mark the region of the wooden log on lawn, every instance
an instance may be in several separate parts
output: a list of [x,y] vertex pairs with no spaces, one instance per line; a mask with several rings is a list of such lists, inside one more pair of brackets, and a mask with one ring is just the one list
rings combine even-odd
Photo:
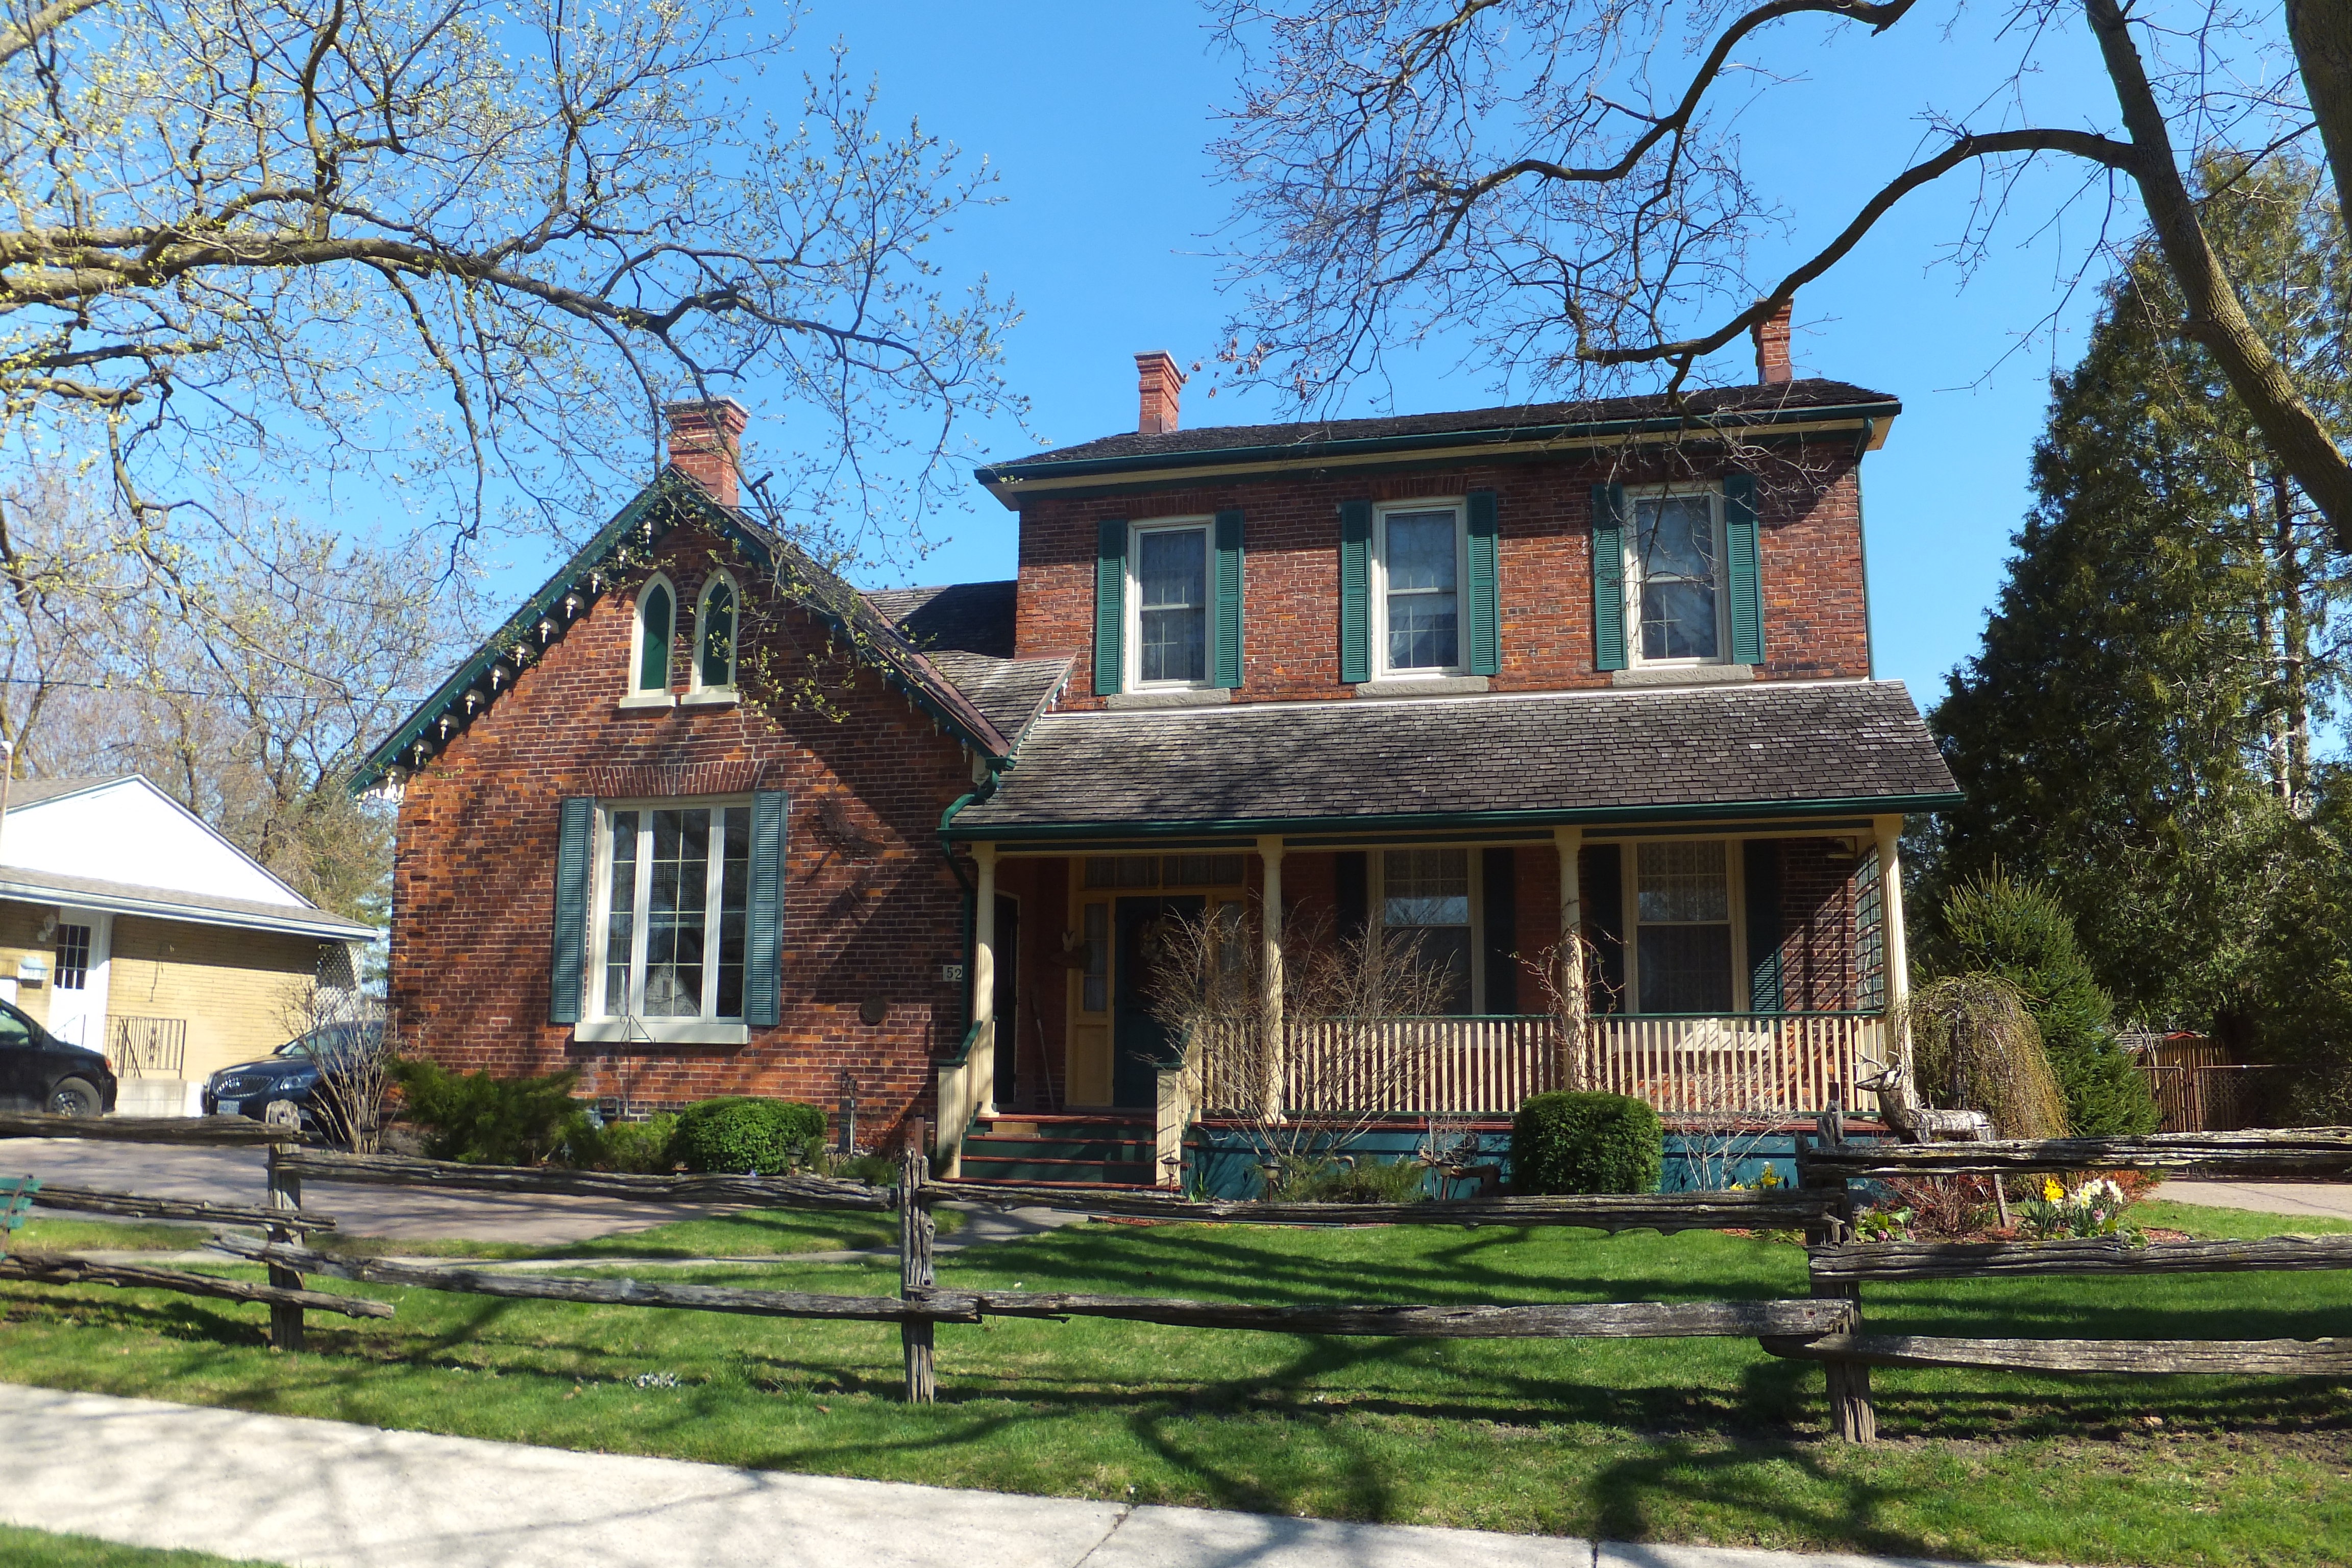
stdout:
[[238,1258],[360,1281],[510,1299],[571,1301],[585,1304],[667,1308],[774,1317],[898,1322],[909,1318],[978,1322],[977,1309],[950,1293],[938,1293],[919,1306],[893,1297],[841,1296],[656,1282],[629,1277],[588,1279],[497,1272],[335,1257],[289,1245],[264,1244],[237,1236],[219,1236],[211,1245]]
[[1812,1340],[1759,1338],[1764,1349],[1774,1354],[1796,1359],[1857,1362],[1875,1366],[1971,1368],[2135,1374],[2251,1374],[2344,1378],[2352,1375],[2352,1340],[2189,1341],[2110,1341],[1988,1339],[1926,1336],[1834,1334]]
[[2071,1170],[2161,1170],[2175,1174],[2279,1181],[2332,1181],[2352,1173],[2352,1128],[2320,1128],[2230,1132],[2176,1133],[2132,1137],[1916,1144],[1857,1144],[1799,1151],[1799,1175],[1824,1180],[1959,1174],[2008,1174]]
[[663,1176],[552,1169],[492,1166],[384,1155],[363,1156],[308,1149],[289,1151],[285,1168],[303,1180],[350,1184],[411,1186],[438,1189],[622,1198],[657,1203],[735,1204],[761,1206],[885,1211],[895,1202],[887,1189],[814,1175],[749,1176],[698,1174]]
[[276,1127],[238,1116],[124,1118],[117,1116],[66,1117],[37,1113],[0,1111],[0,1137],[57,1137],[113,1142],[220,1146],[246,1146],[299,1142],[299,1129]]
[[2036,1243],[1879,1243],[1816,1247],[1811,1250],[1811,1269],[1815,1280],[1915,1279],[2039,1275],[2151,1274],[2306,1270],[2352,1268],[2352,1235],[2132,1245],[2116,1238],[2072,1239]]
[[[35,1198],[36,1208],[102,1214],[127,1217],[258,1226],[283,1223],[284,1215],[268,1207],[198,1202],[58,1185],[44,1185]],[[328,1231],[337,1226],[332,1216],[305,1209],[299,1214],[299,1227],[306,1231]]]
[[1117,1192],[1055,1186],[933,1181],[922,1189],[925,1203],[953,1200],[1012,1206],[1047,1206],[1081,1213],[1196,1222],[1330,1225],[1377,1224],[1570,1226],[1611,1230],[1794,1229],[1814,1223],[1843,1201],[1833,1193],[1804,1193],[1794,1190],[1512,1197],[1402,1203],[1319,1204],[1253,1200],[1195,1200],[1142,1191]]
[[1851,1303],[1811,1300],[1517,1305],[1310,1305],[1274,1307],[1160,1298],[1055,1292],[918,1291],[909,1300],[976,1310],[982,1316],[1036,1318],[1096,1317],[1175,1326],[1307,1334],[1450,1338],[1595,1338],[1811,1336],[1842,1332],[1853,1320]]
[[324,1310],[352,1317],[392,1318],[396,1309],[390,1303],[305,1289],[290,1290],[172,1268],[98,1261],[71,1255],[16,1252],[0,1258],[0,1279],[19,1279],[36,1283],[63,1285],[100,1284],[126,1289],[152,1289],[236,1301]]

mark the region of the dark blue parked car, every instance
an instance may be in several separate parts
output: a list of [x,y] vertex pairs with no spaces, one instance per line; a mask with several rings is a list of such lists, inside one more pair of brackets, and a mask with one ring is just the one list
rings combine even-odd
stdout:
[[[207,1080],[201,1098],[205,1114],[241,1115],[258,1120],[296,1118],[306,1131],[337,1133],[336,1117],[325,1091],[321,1063],[348,1049],[374,1050],[382,1038],[382,1023],[338,1023],[314,1029],[285,1044],[267,1058],[224,1068]],[[272,1117],[271,1107],[291,1107],[291,1111],[280,1110]]]

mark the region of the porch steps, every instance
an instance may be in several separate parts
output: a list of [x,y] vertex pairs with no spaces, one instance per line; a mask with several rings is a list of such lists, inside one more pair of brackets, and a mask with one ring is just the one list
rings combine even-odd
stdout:
[[968,1181],[1052,1184],[1076,1187],[1146,1187],[1155,1184],[1156,1128],[1151,1115],[1108,1114],[1003,1115],[976,1119],[963,1143],[962,1175]]

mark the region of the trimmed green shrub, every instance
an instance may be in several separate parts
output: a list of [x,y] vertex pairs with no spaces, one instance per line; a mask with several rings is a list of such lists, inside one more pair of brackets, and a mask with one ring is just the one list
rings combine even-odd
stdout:
[[2065,1100],[2067,1131],[2075,1137],[2133,1135],[2153,1131],[2160,1121],[2147,1081],[2116,1039],[2113,1025],[2114,1004],[2080,951],[2072,920],[2053,896],[1998,870],[1953,889],[1938,912],[1938,957],[1957,973],[1990,973],[2016,986],[2041,1031],[2049,1062]]
[[1386,1162],[1360,1158],[1351,1163],[1336,1158],[1315,1161],[1292,1173],[1273,1195],[1286,1201],[1313,1203],[1402,1203],[1425,1199],[1425,1167],[1410,1158]]
[[789,1169],[812,1142],[822,1142],[824,1131],[824,1112],[813,1105],[771,1099],[721,1098],[692,1104],[679,1116],[671,1151],[691,1170],[709,1173],[775,1174]]
[[673,1148],[679,1119],[676,1113],[659,1112],[642,1122],[616,1121],[605,1124],[599,1138],[599,1157],[595,1163],[601,1167],[622,1173],[667,1174],[677,1162]]
[[1514,1121],[1511,1152],[1514,1190],[1528,1194],[1649,1193],[1657,1190],[1664,1169],[1664,1128],[1655,1110],[1638,1099],[1611,1093],[1564,1091],[1533,1095],[1524,1101]]
[[571,1071],[536,1078],[497,1079],[487,1072],[454,1073],[428,1060],[402,1058],[392,1062],[390,1071],[403,1092],[403,1115],[422,1131],[424,1153],[430,1158],[486,1164],[532,1165],[557,1160],[574,1163],[594,1148],[596,1134],[586,1108],[571,1097],[580,1075]]

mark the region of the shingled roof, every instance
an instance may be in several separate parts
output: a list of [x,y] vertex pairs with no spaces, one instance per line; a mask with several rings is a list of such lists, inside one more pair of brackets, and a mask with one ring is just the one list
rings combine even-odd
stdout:
[[1390,444],[1469,445],[1552,439],[1566,441],[1629,426],[1721,424],[1744,427],[1844,415],[1885,420],[1900,412],[1899,399],[1839,381],[1810,378],[1772,384],[1747,384],[1692,390],[1675,402],[1658,395],[1366,418],[1189,428],[1160,433],[1126,432],[982,468],[976,475],[983,484],[1026,479],[1095,467],[1176,465],[1230,456],[1317,456]]
[[1108,832],[1411,826],[1435,817],[1560,823],[1782,813],[1791,808],[1882,813],[1929,809],[1957,802],[1956,784],[1901,683],[1841,681],[1402,700],[1253,703],[1191,710],[1048,715],[1037,721],[995,794],[959,813],[950,829],[959,838],[1047,837]]

